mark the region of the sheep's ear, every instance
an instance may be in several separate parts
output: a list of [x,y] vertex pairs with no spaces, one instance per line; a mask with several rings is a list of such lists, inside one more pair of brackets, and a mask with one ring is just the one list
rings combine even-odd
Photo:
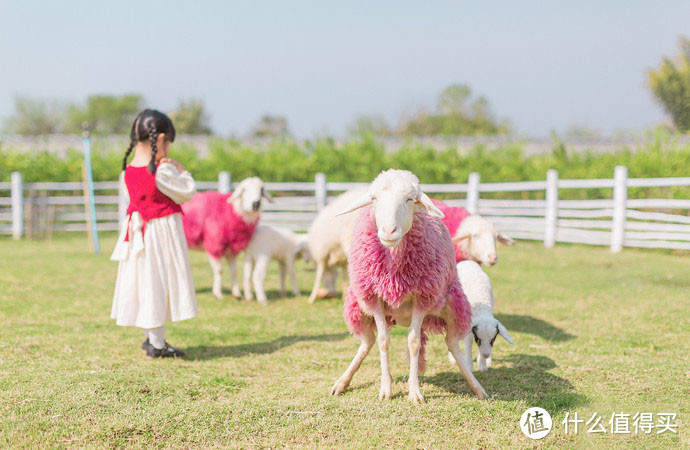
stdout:
[[262,188],[262,195],[268,202],[273,203],[274,201],[274,199],[267,190],[263,187]]
[[508,236],[502,233],[498,233],[497,236],[497,240],[502,243],[506,245],[511,246],[515,244],[514,240]]
[[232,194],[227,200],[228,203],[231,203],[234,199],[239,198],[243,195],[244,187],[241,183],[233,192]]
[[347,207],[340,212],[336,214],[336,217],[342,215],[349,213],[361,208],[369,205],[373,203],[373,199],[370,193],[365,193],[361,197],[354,201]]
[[434,205],[431,199],[424,193],[420,191],[416,202],[425,208],[426,212],[433,217],[441,218],[441,219],[445,217],[444,213]]
[[498,329],[499,333],[506,341],[512,345],[514,342],[512,338],[510,336],[506,328],[499,322],[498,323]]
[[453,242],[459,242],[465,239],[469,239],[471,237],[471,233],[467,232],[462,234],[457,235],[454,237],[452,239]]

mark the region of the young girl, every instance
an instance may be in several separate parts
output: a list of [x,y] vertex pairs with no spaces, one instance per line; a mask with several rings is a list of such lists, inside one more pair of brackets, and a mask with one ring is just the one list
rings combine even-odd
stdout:
[[[195,192],[195,183],[192,177],[177,161],[166,158],[171,143],[175,137],[175,130],[171,120],[162,112],[147,109],[141,112],[135,120],[130,133],[131,142],[126,152],[122,167],[129,197],[128,217],[122,229],[111,258],[119,263],[111,316],[119,326],[135,326],[141,328],[147,338],[141,347],[150,358],[184,356],[184,352],[169,345],[165,340],[165,324],[167,320],[179,321],[195,317],[197,312],[196,299],[188,256],[188,250],[182,223],[180,204],[190,200]],[[136,154],[128,166],[127,159],[134,148]]]

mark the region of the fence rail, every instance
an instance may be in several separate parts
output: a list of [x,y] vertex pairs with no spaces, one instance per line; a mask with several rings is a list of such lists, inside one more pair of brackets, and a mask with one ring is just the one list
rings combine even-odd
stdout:
[[[690,177],[660,178],[627,178],[627,167],[617,166],[612,179],[559,179],[556,170],[549,170],[544,181],[481,183],[480,173],[471,173],[466,183],[450,184],[423,184],[421,189],[430,194],[457,194],[465,197],[445,200],[450,206],[462,206],[493,221],[497,229],[519,239],[543,241],[546,248],[562,242],[609,246],[614,253],[626,247],[664,248],[690,250],[690,199],[664,198],[628,199],[628,188],[690,186]],[[23,183],[21,173],[14,172],[10,182],[0,182],[0,234],[12,234],[15,239],[49,236],[55,231],[87,231],[84,205],[83,185],[79,182],[45,182]],[[364,187],[367,183],[329,182],[324,174],[317,174],[313,182],[268,182],[265,187],[274,193],[275,202],[265,204],[261,223],[285,227],[304,233],[317,213],[335,196],[346,190]],[[125,183],[121,180],[94,183],[98,230],[117,230],[126,216]],[[605,199],[575,200],[559,199],[559,191],[566,189],[589,189],[594,188],[612,188],[612,197]],[[233,184],[228,172],[221,172],[217,181],[198,181],[197,186],[200,191],[207,190],[231,191]],[[534,192],[544,191],[544,200],[483,198],[481,194],[489,193],[495,198],[501,193]]]

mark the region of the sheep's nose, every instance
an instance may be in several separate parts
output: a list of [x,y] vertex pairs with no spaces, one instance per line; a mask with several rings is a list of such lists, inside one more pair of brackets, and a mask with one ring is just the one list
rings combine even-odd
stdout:
[[256,201],[252,203],[252,208],[255,212],[256,211],[259,209],[260,205],[260,201]]
[[488,359],[489,358],[491,354],[489,353],[482,353],[482,356],[486,359]]
[[382,227],[382,231],[386,234],[390,236],[396,232],[398,228],[397,225],[392,227]]
[[498,259],[497,255],[489,255],[488,259],[488,263],[489,265],[493,265],[497,263]]

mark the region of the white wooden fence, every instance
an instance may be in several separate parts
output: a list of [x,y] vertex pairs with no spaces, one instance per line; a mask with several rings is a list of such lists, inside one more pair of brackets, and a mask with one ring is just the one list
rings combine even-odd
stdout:
[[[627,178],[627,167],[617,166],[612,179],[559,179],[556,170],[549,170],[544,181],[496,183],[481,183],[479,173],[471,173],[466,184],[430,184],[421,186],[429,194],[448,194],[462,197],[443,201],[453,206],[464,206],[471,212],[480,214],[492,220],[498,229],[516,239],[539,240],[547,247],[563,242],[610,246],[613,253],[625,246],[690,250],[690,199],[647,198],[629,199],[627,193],[628,188],[647,187],[690,186],[690,178]],[[15,239],[60,231],[87,231],[81,182],[45,183],[23,183],[21,174],[14,172],[10,183],[0,183],[0,233],[12,234]],[[317,174],[313,182],[266,183],[267,189],[275,193],[275,203],[263,205],[262,223],[281,226],[305,232],[318,211],[336,194],[365,184],[359,183],[328,182],[324,174]],[[98,230],[117,230],[127,208],[122,181],[95,182]],[[612,188],[612,199],[560,200],[559,193],[564,189]],[[527,193],[544,190],[544,200],[481,198],[484,193]],[[228,193],[233,186],[228,172],[221,172],[217,182],[198,181],[199,190],[216,189]]]

